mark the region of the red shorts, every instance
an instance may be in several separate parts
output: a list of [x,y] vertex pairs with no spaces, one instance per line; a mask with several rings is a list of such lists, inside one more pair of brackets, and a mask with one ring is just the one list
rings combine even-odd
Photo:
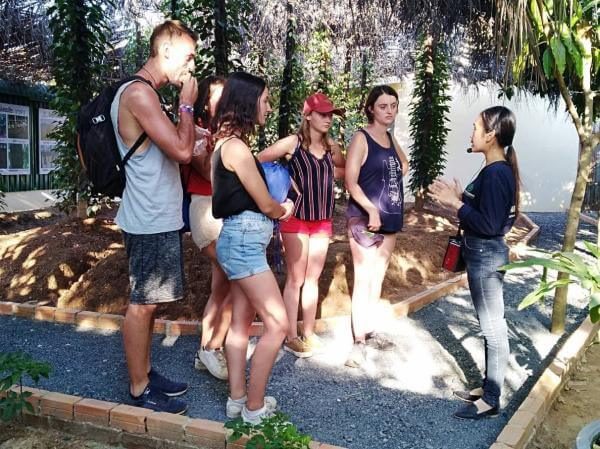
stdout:
[[292,216],[286,221],[282,221],[280,224],[280,231],[283,233],[295,233],[311,235],[323,233],[330,237],[331,237],[333,233],[332,219],[318,220],[302,220]]

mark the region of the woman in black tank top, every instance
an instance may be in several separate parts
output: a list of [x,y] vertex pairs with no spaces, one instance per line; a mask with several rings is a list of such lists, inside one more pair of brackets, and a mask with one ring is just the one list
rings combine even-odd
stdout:
[[[285,337],[288,325],[285,309],[278,285],[266,261],[266,249],[272,233],[272,219],[286,220],[292,213],[293,203],[289,200],[279,205],[269,194],[260,165],[251,152],[246,142],[248,135],[253,132],[256,124],[264,125],[267,114],[271,111],[266,84],[262,79],[243,72],[237,72],[230,76],[224,88],[216,113],[216,144],[212,162],[213,214],[225,220],[216,247],[218,261],[230,280],[233,311],[231,325],[226,338],[226,351],[230,393],[226,406],[226,413],[229,418],[241,417],[246,422],[257,425],[265,417],[273,413],[277,404],[275,398],[265,397],[266,386],[277,354]],[[248,388],[246,384],[246,355],[250,327],[257,313],[261,319],[265,329],[252,358]]]
[[[323,344],[314,332],[318,300],[318,282],[325,263],[330,237],[332,233],[332,219],[334,207],[334,171],[338,178],[343,176],[344,158],[340,148],[327,134],[332,124],[333,114],[341,115],[341,110],[335,108],[331,101],[323,93],[317,93],[310,96],[305,100],[303,110],[303,119],[298,133],[282,139],[258,154],[258,160],[266,162],[286,158],[295,189],[291,194],[296,193],[294,215],[286,222],[281,225],[287,271],[283,297],[290,325],[284,349],[298,357],[309,357],[322,348]],[[298,337],[297,322],[300,293],[302,297],[303,338]]]
[[[354,268],[354,285],[352,295],[352,326],[354,337],[354,346],[346,362],[347,367],[360,367],[365,359],[365,344],[380,349],[389,349],[394,344],[381,334],[376,333],[376,312],[384,277],[395,246],[396,236],[402,225],[402,209],[403,201],[402,178],[408,171],[408,159],[388,131],[394,122],[398,111],[398,95],[390,86],[376,86],[370,92],[365,105],[365,111],[369,124],[354,135],[348,149],[345,178],[351,198],[348,208],[349,222],[349,238]],[[386,186],[395,188],[382,188],[380,184],[383,178]]]

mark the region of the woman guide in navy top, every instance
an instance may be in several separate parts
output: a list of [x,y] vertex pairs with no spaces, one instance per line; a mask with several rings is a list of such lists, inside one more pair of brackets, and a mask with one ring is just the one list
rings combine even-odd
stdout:
[[503,236],[510,230],[518,213],[520,180],[516,154],[512,145],[516,127],[516,118],[510,110],[501,106],[485,109],[476,119],[471,139],[472,152],[484,154],[486,164],[476,178],[463,192],[457,180],[452,183],[437,179],[430,187],[430,196],[441,204],[455,211],[464,233],[461,251],[465,262],[471,296],[485,342],[485,376],[480,387],[466,391],[454,391],[455,396],[469,403],[453,414],[456,418],[475,419],[497,416],[500,408],[500,400],[509,354],[509,344],[507,326],[504,316],[503,282],[504,272],[497,270],[508,262],[508,249]]

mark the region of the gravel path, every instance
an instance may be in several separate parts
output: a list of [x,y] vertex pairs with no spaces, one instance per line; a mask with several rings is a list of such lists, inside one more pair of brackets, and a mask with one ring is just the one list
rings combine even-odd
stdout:
[[[483,359],[483,346],[468,290],[463,289],[437,301],[407,318],[397,321],[381,320],[397,344],[396,350],[385,353],[374,351],[368,353],[369,362],[364,370],[353,370],[342,366],[351,344],[349,324],[326,336],[328,351],[304,361],[285,353],[275,366],[268,392],[277,398],[282,408],[301,429],[316,440],[350,448],[486,449],[490,446],[546,365],[558,339],[547,330],[550,322],[551,302],[518,312],[515,307],[540,278],[534,270],[508,274],[505,286],[506,308],[511,344],[511,355],[502,401],[504,409],[499,418],[477,422],[458,421],[450,416],[461,403],[450,395],[452,390],[477,383]],[[53,365],[54,371],[50,379],[40,383],[41,388],[110,401],[123,401],[126,397],[127,376],[122,351],[120,335],[76,330],[72,326],[31,321],[9,317],[0,317],[0,347],[4,350],[22,350]],[[190,405],[189,416],[225,421],[224,404],[227,395],[226,384],[194,370],[192,360],[198,343],[196,337],[180,337],[174,341],[156,336],[154,342],[154,365],[166,374],[190,382],[190,391],[184,396]],[[541,226],[542,231],[535,244],[539,248],[554,250],[560,248],[566,215],[558,213],[530,213],[532,220]],[[568,309],[568,326],[570,333],[585,316],[586,311],[575,288]],[[579,238],[595,241],[595,228],[582,223]]]

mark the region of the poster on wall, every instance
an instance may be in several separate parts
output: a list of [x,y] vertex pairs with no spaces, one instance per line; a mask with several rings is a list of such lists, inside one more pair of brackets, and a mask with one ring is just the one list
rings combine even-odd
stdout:
[[30,174],[30,118],[29,107],[25,106],[0,103],[0,175],[25,174]]
[[47,109],[39,108],[39,149],[40,153],[39,162],[39,166],[40,174],[46,174],[53,170],[55,167],[56,152],[54,150],[56,142],[52,136],[52,132],[62,123],[64,122],[64,117],[59,116],[55,111]]

